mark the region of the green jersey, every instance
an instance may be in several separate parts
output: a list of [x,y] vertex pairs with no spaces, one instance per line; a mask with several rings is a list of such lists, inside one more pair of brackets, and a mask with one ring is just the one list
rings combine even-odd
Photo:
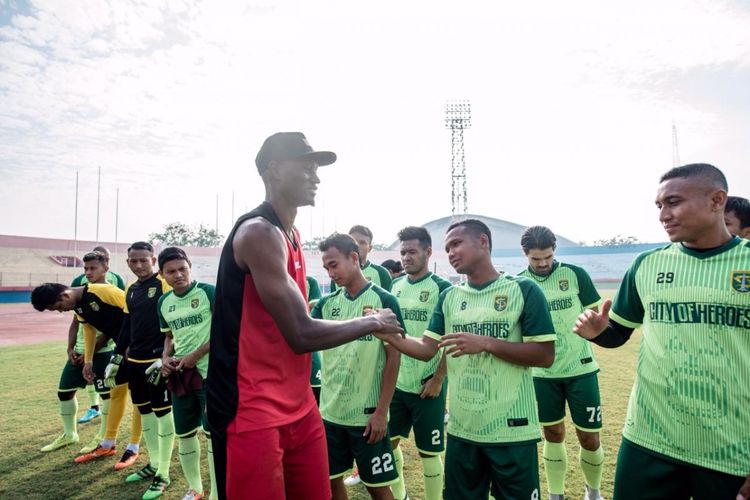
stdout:
[[[212,309],[215,287],[209,284],[194,282],[183,296],[177,295],[173,289],[160,297],[157,307],[161,331],[165,333],[171,331],[174,344],[174,355],[178,358],[184,357],[209,342],[212,317]],[[207,373],[209,356],[205,355],[197,362],[196,367],[201,375],[205,380]]]
[[750,244],[736,237],[714,250],[698,252],[676,243],[644,253],[637,257],[627,272],[615,298],[610,319],[632,329],[642,325],[642,336],[634,386],[632,390],[623,434],[625,438],[642,447],[685,462],[729,474],[745,476],[750,468],[750,306]]
[[547,300],[556,334],[555,353],[555,361],[550,368],[533,367],[534,377],[551,378],[570,378],[598,371],[599,367],[592,350],[591,343],[571,331],[579,315],[585,310],[598,306],[602,299],[596,290],[590,277],[582,268],[569,264],[554,262],[551,273],[545,276],[538,276],[529,267],[519,274],[534,280],[542,290]]
[[[307,298],[309,307],[313,307],[317,301],[321,298],[321,292],[318,282],[314,277],[306,276],[306,284]],[[311,353],[312,361],[311,376],[310,380],[311,386],[316,388],[321,386],[321,364],[319,352],[315,351]]]
[[[406,332],[410,337],[421,338],[426,329],[432,312],[437,304],[440,293],[452,284],[432,273],[428,274],[416,281],[412,281],[406,276],[399,277],[393,282],[391,291],[398,301],[406,328]],[[442,353],[438,352],[430,361],[424,362],[408,356],[401,356],[397,388],[402,391],[419,394],[425,381],[434,374],[437,369]]]
[[313,277],[309,276],[306,276],[306,283],[307,299],[309,304],[312,304],[321,298],[322,294],[317,280]]
[[[362,265],[362,272],[366,279],[386,290],[391,290],[392,280],[391,276],[388,270],[381,266],[367,261],[363,267]],[[335,282],[331,281],[330,288],[331,293],[337,289]]]
[[[125,283],[122,277],[116,273],[108,271],[105,277],[105,281],[123,290],[125,289]],[[79,323],[74,351],[77,353],[82,354],[85,348],[83,325]],[[84,273],[74,278],[71,284],[71,287],[75,287],[82,286],[89,282]],[[102,348],[97,351],[98,353],[105,352],[111,352],[115,347],[115,342],[110,339]],[[97,339],[103,334],[97,330],[96,337]]]
[[[451,436],[480,444],[493,444],[537,441],[541,438],[531,368],[510,363],[488,353],[447,357],[450,418],[447,431]],[[425,335],[439,341],[444,334],[463,332],[492,337],[507,342],[549,342],[556,338],[546,299],[538,286],[528,278],[503,275],[479,287],[466,283],[442,291]]]
[[[375,411],[380,395],[385,364],[385,351],[383,342],[371,333],[358,339],[334,348],[322,351],[322,384],[320,398],[320,411],[323,419],[334,424],[358,427],[366,426],[369,417]],[[339,289],[319,300],[311,312],[313,318],[331,320],[347,320],[363,316],[373,309],[389,308],[394,312],[403,326],[400,309],[396,298],[388,292],[369,282],[356,296],[352,297],[343,289]]]

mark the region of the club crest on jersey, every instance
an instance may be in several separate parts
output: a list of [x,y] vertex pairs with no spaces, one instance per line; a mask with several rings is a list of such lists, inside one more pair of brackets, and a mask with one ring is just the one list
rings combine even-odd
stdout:
[[148,290],[148,298],[154,298],[156,294],[157,288],[155,287],[150,287]]
[[567,280],[560,280],[559,283],[559,289],[562,291],[568,291],[569,287],[569,281]]
[[494,306],[495,310],[499,312],[504,310],[507,308],[508,298],[506,295],[498,295],[500,296],[496,296],[494,302]]
[[422,302],[427,302],[430,294],[429,291],[421,291],[419,296],[419,300]]
[[362,311],[362,315],[365,316],[369,315],[374,314],[375,311],[373,306],[369,305],[365,305],[367,306],[364,306]]
[[191,307],[194,309],[198,308],[200,300],[197,298],[191,300]]
[[89,303],[90,308],[94,311],[97,312],[100,310],[99,304],[96,302],[93,302]]
[[732,288],[736,291],[740,293],[746,293],[750,292],[750,270],[743,270],[741,271],[733,271],[731,276]]

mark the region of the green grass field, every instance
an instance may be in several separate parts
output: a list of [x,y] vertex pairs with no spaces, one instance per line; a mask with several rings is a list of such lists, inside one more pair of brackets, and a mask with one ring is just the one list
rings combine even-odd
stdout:
[[[30,346],[7,347],[0,349],[0,385],[3,389],[0,416],[0,442],[2,446],[0,457],[0,497],[32,499],[43,498],[140,498],[148,484],[124,484],[124,478],[131,470],[116,472],[112,469],[115,457],[103,459],[99,462],[80,464],[72,462],[78,450],[97,433],[98,422],[78,426],[82,444],[47,453],[39,453],[39,448],[50,442],[61,432],[56,391],[60,371],[65,361],[65,344],[61,341]],[[616,350],[595,349],[601,367],[600,384],[602,394],[604,426],[602,440],[607,455],[602,490],[604,498],[611,498],[616,454],[618,448],[630,390],[633,382],[640,335],[636,333],[629,343]],[[580,497],[585,487],[578,463],[578,448],[572,423],[568,422],[568,446],[569,472],[567,478],[567,494],[572,498]],[[413,500],[422,498],[421,463],[412,443],[403,441],[407,490]],[[176,442],[171,471],[172,483],[164,498],[180,499],[187,489],[178,460]],[[349,489],[351,499],[370,498],[362,486]],[[125,443],[129,434],[129,406],[121,430],[121,443]],[[82,390],[78,396],[80,415],[87,409],[88,399]],[[541,498],[546,498],[546,487],[543,469],[540,469]],[[209,486],[207,466],[203,468],[204,488]],[[138,468],[146,463],[142,456],[137,463]]]

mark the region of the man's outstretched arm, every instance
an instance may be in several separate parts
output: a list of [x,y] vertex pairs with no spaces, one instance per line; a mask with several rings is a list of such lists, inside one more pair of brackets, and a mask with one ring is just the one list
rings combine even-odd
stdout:
[[278,228],[264,219],[258,218],[249,220],[240,227],[234,237],[233,246],[236,264],[242,269],[252,274],[254,283],[262,302],[276,323],[285,339],[295,353],[300,353],[331,348],[353,340],[371,332],[394,333],[404,333],[395,314],[387,309],[380,310],[375,314],[347,321],[337,321],[315,320],[308,315],[308,307],[303,296],[298,287],[287,272],[287,251],[284,236]]

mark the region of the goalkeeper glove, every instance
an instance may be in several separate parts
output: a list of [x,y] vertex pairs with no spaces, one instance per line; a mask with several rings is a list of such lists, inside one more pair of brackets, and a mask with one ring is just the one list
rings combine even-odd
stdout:
[[158,359],[153,363],[145,370],[145,374],[149,375],[147,380],[150,384],[154,385],[158,385],[161,381],[162,375],[162,360]]
[[122,355],[116,354],[111,357],[109,364],[106,367],[104,373],[104,384],[106,387],[113,388],[117,385],[115,379],[118,372],[124,359]]

